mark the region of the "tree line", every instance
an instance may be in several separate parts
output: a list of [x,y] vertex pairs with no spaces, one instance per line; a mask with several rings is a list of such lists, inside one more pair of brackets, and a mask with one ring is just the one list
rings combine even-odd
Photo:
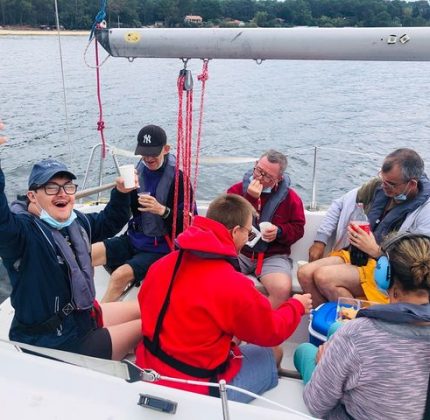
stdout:
[[[387,26],[430,26],[430,5],[426,0],[411,2],[396,0],[289,0],[282,1],[272,0],[109,0],[106,12],[106,19],[109,27],[135,27],[148,26],[157,23],[169,27],[196,26],[184,22],[185,15],[200,15],[203,19],[202,26],[211,27],[236,25],[238,20],[246,26],[271,27],[280,26],[286,27],[299,26],[339,27],[348,26],[364,27]],[[0,0],[0,25],[55,26],[54,0]],[[67,29],[90,29],[101,3],[96,0],[58,0],[60,23]]]

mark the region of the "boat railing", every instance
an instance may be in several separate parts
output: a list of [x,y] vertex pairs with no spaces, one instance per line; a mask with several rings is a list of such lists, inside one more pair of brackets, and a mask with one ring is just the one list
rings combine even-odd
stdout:
[[[76,198],[80,200],[83,198],[97,194],[96,203],[100,202],[102,192],[112,189],[116,183],[112,182],[103,184],[103,180],[105,169],[105,159],[100,158],[98,176],[97,174],[98,186],[87,188],[90,174],[94,168],[95,162],[96,152],[99,151],[101,156],[102,144],[97,144],[92,148],[85,173],[83,184],[83,189],[76,194]],[[317,197],[318,175],[318,171],[321,151],[328,151],[345,153],[344,149],[334,147],[322,146],[310,146],[306,147],[292,149],[288,156],[291,157],[297,156],[304,151],[312,151],[313,155],[311,189],[311,199],[309,204],[306,208],[311,212],[320,210]],[[235,158],[219,157],[201,157],[199,161],[203,164],[215,164],[224,163],[228,164],[254,162],[256,157],[239,157]],[[135,159],[139,158],[132,152],[112,146],[106,144],[106,153],[112,157],[118,176],[120,172],[119,169],[118,156],[121,156]],[[381,155],[348,150],[348,155],[353,155],[362,156],[368,159],[380,160]]]
[[[103,179],[105,172],[105,158],[100,157],[98,174],[98,186],[86,188],[94,165],[96,157],[96,152],[100,150],[100,156],[102,155],[102,144],[98,144],[92,147],[90,155],[84,177],[82,190],[76,193],[76,199],[81,200],[83,198],[97,194],[96,203],[100,202],[101,198],[101,193],[111,189],[115,186],[114,182],[103,184]],[[119,155],[137,158],[131,152],[125,151],[106,144],[106,151],[108,155],[111,155],[117,172],[119,175],[119,165],[117,157]]]
[[[306,208],[310,211],[318,211],[319,209],[317,198],[317,186],[318,176],[317,178],[318,159],[319,151],[326,150],[345,153],[344,149],[334,147],[318,146],[313,146],[313,155],[312,178],[312,183],[311,198],[310,205]],[[380,159],[380,155],[370,153],[366,153],[357,151],[348,151],[348,154],[359,155],[367,158],[372,157],[376,159]],[[302,148],[299,150],[303,150],[307,148]]]

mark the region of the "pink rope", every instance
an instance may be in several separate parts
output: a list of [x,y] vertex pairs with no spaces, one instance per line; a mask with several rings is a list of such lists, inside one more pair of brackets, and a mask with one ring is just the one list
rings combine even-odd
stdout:
[[177,131],[177,153],[175,171],[174,199],[173,213],[172,234],[172,241],[173,243],[176,237],[177,225],[178,203],[179,185],[179,173],[181,165],[181,161],[183,161],[183,152],[182,148],[183,140],[183,96],[184,76],[180,75],[177,80],[178,98],[178,108]]
[[[203,120],[204,102],[206,83],[209,77],[208,70],[208,60],[203,60],[202,74],[198,75],[198,79],[202,85],[201,89],[200,104],[199,116],[198,121],[198,127],[196,145],[196,154],[194,172],[193,188],[194,194],[196,197],[198,179],[199,159],[201,146],[202,126]],[[195,211],[196,201],[194,199],[193,204],[192,215]]]
[[106,159],[106,143],[104,133],[105,124],[103,120],[103,112],[101,96],[100,79],[99,57],[98,48],[98,42],[95,38],[95,50],[96,72],[97,94],[99,113],[99,119],[97,123],[97,129],[100,133],[101,141],[102,145],[101,150],[101,155],[102,159]]
[[[204,60],[203,64],[202,73],[198,76],[198,80],[202,83],[197,137],[195,151],[196,155],[194,171],[193,184],[191,181],[193,144],[192,140],[193,130],[193,90],[188,90],[186,94],[185,113],[184,119],[184,89],[185,75],[180,75],[177,82],[178,94],[177,146],[177,156],[175,174],[174,213],[174,217],[172,231],[172,239],[174,240],[177,229],[176,221],[179,189],[179,171],[182,170],[183,176],[184,203],[183,214],[183,229],[186,230],[191,223],[195,208],[195,199],[197,191],[197,186],[199,159],[201,143],[204,103],[206,81],[208,80],[208,60]],[[192,204],[191,202],[192,190],[194,193],[194,199]]]
[[184,180],[184,209],[183,213],[184,217],[183,221],[184,225],[184,230],[188,229],[190,222],[190,217],[191,179],[191,165],[192,143],[192,122],[193,100],[193,90],[189,90],[191,91],[187,91],[186,100],[186,116],[185,114],[186,124],[185,142],[184,149],[185,149],[183,166]]

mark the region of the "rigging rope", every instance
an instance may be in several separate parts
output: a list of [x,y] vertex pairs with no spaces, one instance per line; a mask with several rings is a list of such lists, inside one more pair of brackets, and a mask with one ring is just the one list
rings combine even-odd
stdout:
[[179,184],[179,177],[180,163],[182,155],[183,133],[183,98],[184,76],[181,72],[177,80],[178,98],[178,108],[177,131],[177,143],[175,175],[174,198],[173,214],[172,233],[172,241],[174,241],[176,237],[177,223],[178,204]]
[[192,143],[192,127],[193,97],[193,90],[186,90],[186,102],[185,125],[185,131],[183,153],[183,162],[184,184],[184,208],[183,212],[184,218],[183,226],[184,230],[189,227],[191,214],[190,212],[191,208],[190,202],[191,196],[191,165]]
[[105,125],[103,118],[103,109],[101,97],[100,78],[99,54],[98,51],[98,42],[95,38],[95,50],[96,72],[97,96],[99,111],[99,119],[97,123],[97,129],[100,133],[101,141],[101,157],[103,161],[106,157],[106,143],[104,135],[104,131]]
[[[206,83],[209,77],[208,70],[208,66],[209,60],[204,58],[203,63],[202,74],[198,75],[198,79],[201,83],[200,109],[199,113],[198,126],[196,146],[196,153],[194,177],[193,190],[195,195],[197,190],[199,161],[201,146],[201,142],[202,128],[203,118],[204,102]],[[196,207],[196,200],[194,200],[193,205],[192,214],[194,214]]]
[[55,10],[56,26],[58,39],[60,59],[60,63],[62,80],[63,94],[64,108],[66,123],[66,134],[69,152],[69,163],[72,167],[72,154],[70,137],[69,122],[68,113],[67,100],[65,80],[64,72],[63,59],[61,40],[60,31],[59,16],[58,5],[57,0],[55,0]]
[[[186,69],[187,60],[184,60],[184,68],[180,73],[177,81],[178,97],[177,143],[177,155],[175,175],[175,187],[173,217],[172,235],[172,239],[176,238],[177,225],[176,220],[178,209],[179,183],[179,171],[182,170],[183,176],[183,193],[184,197],[183,220],[183,230],[188,229],[195,211],[199,160],[201,141],[205,92],[206,82],[208,79],[208,61],[206,58],[203,62],[202,74],[198,75],[198,79],[201,83],[200,107],[199,112],[197,136],[196,143],[194,149],[195,156],[194,169],[194,178],[192,181],[192,165],[193,143],[192,139],[193,129],[193,91],[191,75],[190,71]],[[184,117],[184,91],[186,90],[185,115]]]

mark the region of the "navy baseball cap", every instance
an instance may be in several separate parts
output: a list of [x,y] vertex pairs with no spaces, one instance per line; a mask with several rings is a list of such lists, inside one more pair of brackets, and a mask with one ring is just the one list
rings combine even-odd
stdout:
[[56,175],[61,173],[67,175],[72,179],[76,179],[76,176],[71,172],[68,169],[64,164],[56,160],[52,159],[45,159],[34,165],[31,172],[29,177],[28,184],[29,188],[35,186],[41,186],[45,184],[52,178]]
[[135,155],[148,156],[158,156],[167,142],[167,137],[165,131],[161,127],[154,125],[147,125],[141,129],[137,137],[137,146],[135,150]]

